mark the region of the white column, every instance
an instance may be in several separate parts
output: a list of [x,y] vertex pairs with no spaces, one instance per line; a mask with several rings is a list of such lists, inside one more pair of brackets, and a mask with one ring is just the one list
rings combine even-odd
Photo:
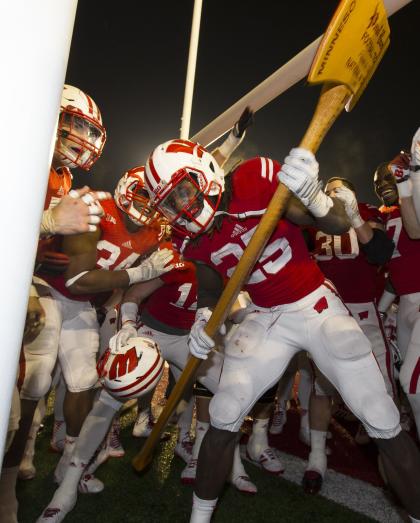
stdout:
[[202,6],[202,0],[195,0],[193,14],[188,61],[186,81],[184,96],[183,110],[181,120],[181,124],[180,135],[181,139],[188,139],[190,130],[190,126],[194,86],[196,65],[198,49],[200,26]]
[[0,332],[2,361],[0,371],[0,459],[3,454],[13,387],[15,382],[30,283],[32,275],[40,222],[54,146],[58,112],[65,76],[77,4],[77,0],[0,0],[0,65],[1,69],[0,98],[1,107],[0,114],[0,222],[2,230],[2,241],[0,259],[0,287],[2,295],[0,302]]

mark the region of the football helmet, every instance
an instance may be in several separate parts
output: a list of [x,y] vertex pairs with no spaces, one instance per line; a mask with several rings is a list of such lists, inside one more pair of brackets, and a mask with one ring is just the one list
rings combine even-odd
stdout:
[[54,159],[59,165],[74,168],[79,167],[88,171],[101,155],[106,139],[106,132],[103,126],[101,114],[98,107],[91,97],[79,89],[69,85],[64,85],[57,131],[57,140],[55,148]]
[[175,139],[159,145],[151,154],[145,167],[145,183],[150,195],[152,204],[167,218],[172,227],[183,235],[194,237],[210,228],[224,189],[224,172],[210,153],[199,144],[181,139]]
[[97,368],[99,380],[108,393],[118,400],[125,401],[130,399],[137,398],[153,390],[159,381],[163,373],[164,367],[164,362],[157,344],[149,338],[143,337],[136,337],[130,339],[126,345],[119,350],[107,349],[98,361]]
[[128,215],[132,222],[139,226],[147,225],[151,226],[158,223],[162,218],[159,212],[154,209],[150,204],[149,195],[145,187],[144,178],[144,167],[140,166],[127,171],[118,183],[114,193],[114,199],[119,209]]

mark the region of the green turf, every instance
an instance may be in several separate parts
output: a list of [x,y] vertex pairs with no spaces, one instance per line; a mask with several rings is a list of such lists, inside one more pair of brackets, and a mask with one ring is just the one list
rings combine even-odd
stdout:
[[[151,468],[141,477],[136,475],[129,464],[140,443],[132,438],[129,425],[133,419],[133,413],[128,412],[123,418],[122,440],[127,454],[123,459],[111,459],[97,471],[97,476],[105,482],[106,488],[102,493],[95,495],[79,495],[77,506],[64,520],[69,523],[91,522],[106,523],[169,523],[188,522],[191,506],[192,488],[181,485],[179,478],[184,464],[172,451],[175,444],[174,431],[169,442],[161,444],[159,452]],[[374,521],[319,496],[313,497],[303,494],[299,487],[284,480],[266,475],[248,463],[246,468],[259,488],[258,496],[245,496],[229,486],[225,490],[213,519],[214,523],[280,522],[326,522],[366,523]],[[35,461],[37,476],[34,480],[18,483],[19,523],[34,523],[52,496],[55,488],[52,479],[52,472],[59,456],[49,452],[48,445],[52,420],[50,415],[45,421],[45,426],[37,440],[37,452]]]

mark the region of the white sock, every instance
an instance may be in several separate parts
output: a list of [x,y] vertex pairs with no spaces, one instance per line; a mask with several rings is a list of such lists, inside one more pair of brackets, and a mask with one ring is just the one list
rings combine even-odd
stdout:
[[0,521],[3,523],[17,523],[17,516],[18,504],[16,496],[16,485],[19,466],[13,467],[3,467],[0,478]]
[[87,463],[89,462],[104,439],[109,429],[113,419],[116,413],[115,409],[101,401],[97,401],[88,415],[84,422],[80,433],[78,442],[75,448],[73,456],[81,462]]
[[311,451],[309,457],[307,468],[309,470],[315,470],[324,476],[327,467],[326,444],[327,431],[320,431],[311,429],[310,433],[311,437]]
[[57,465],[54,473],[55,481],[60,484],[64,477],[72,456],[78,438],[76,437],[69,436],[66,434],[63,453]]
[[420,435],[420,394],[407,394],[407,398],[408,398],[416,425],[417,429],[417,434]]
[[206,422],[198,421],[197,419],[196,428],[196,433],[194,445],[192,451],[192,459],[198,459],[199,452],[203,439],[209,428],[210,424]]
[[194,403],[194,397],[192,397],[188,403],[186,403],[185,407],[178,419],[177,424],[179,428],[179,434],[178,441],[184,441],[185,439],[189,439],[190,435],[191,424],[192,420]]
[[232,480],[237,477],[240,476],[248,476],[244,468],[240,455],[240,450],[238,442],[235,447],[233,461],[232,469],[230,475],[230,479]]
[[248,441],[247,448],[248,452],[252,459],[258,459],[263,452],[269,447],[268,440],[268,429],[269,419],[268,418],[264,419],[254,419],[252,430],[252,432]]
[[300,431],[305,433],[309,433],[310,429],[309,422],[309,411],[304,409],[301,409],[300,422]]
[[211,500],[204,500],[200,498],[193,492],[193,506],[190,521],[190,523],[210,523],[212,515],[217,503],[218,498]]

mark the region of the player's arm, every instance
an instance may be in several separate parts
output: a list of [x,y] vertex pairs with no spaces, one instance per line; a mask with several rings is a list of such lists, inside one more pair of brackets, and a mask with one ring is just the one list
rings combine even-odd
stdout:
[[168,249],[158,250],[136,267],[123,270],[110,271],[102,269],[95,269],[97,253],[97,244],[101,233],[98,231],[81,235],[66,237],[63,241],[63,251],[71,258],[65,274],[66,286],[72,294],[86,294],[110,291],[116,288],[124,288],[132,284],[153,279],[173,268],[169,263],[173,257],[172,251]]
[[331,204],[326,215],[324,216],[315,217],[301,201],[295,197],[290,198],[285,214],[285,217],[297,225],[308,226],[312,226],[321,230],[327,234],[338,235],[348,231],[350,224],[342,204],[339,200],[326,196],[331,200]]
[[279,180],[294,194],[295,198],[291,199],[286,210],[286,217],[298,225],[309,225],[314,226],[329,234],[338,235],[342,234],[349,229],[350,224],[342,203],[324,193],[318,178],[319,166],[312,152],[302,148],[295,148],[290,151],[277,175]]
[[223,167],[226,162],[237,148],[242,142],[245,136],[247,128],[253,123],[254,112],[248,107],[246,107],[239,119],[235,124],[224,142],[217,148],[211,152],[211,153],[216,160],[220,167]]
[[334,193],[336,198],[342,201],[349,220],[356,233],[361,249],[365,254],[369,263],[380,265],[384,264],[390,260],[394,251],[394,243],[386,234],[383,225],[372,220],[365,221],[360,214],[359,208],[355,193],[347,187],[342,186],[335,189]]
[[400,210],[404,228],[411,240],[412,239],[420,239],[420,224],[417,216],[413,198],[412,196],[406,197],[400,197]]
[[412,140],[411,150],[410,169],[410,178],[412,185],[412,192],[413,206],[414,206],[417,219],[420,221],[420,127],[416,132]]

